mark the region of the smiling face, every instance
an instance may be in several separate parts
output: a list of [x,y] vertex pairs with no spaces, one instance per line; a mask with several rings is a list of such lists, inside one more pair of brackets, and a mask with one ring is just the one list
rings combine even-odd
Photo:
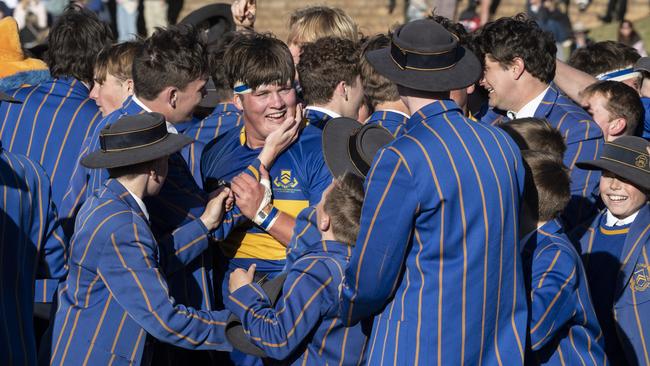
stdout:
[[295,90],[291,87],[291,81],[283,85],[261,85],[250,93],[236,95],[234,100],[237,107],[243,111],[243,115],[246,128],[247,138],[256,141],[263,141],[269,134],[277,129],[285,119],[289,115],[295,114],[296,100]]
[[510,69],[511,67],[504,67],[500,64],[492,59],[489,53],[485,57],[485,62],[483,78],[481,79],[480,84],[485,88],[488,93],[489,101],[489,105],[506,111],[515,109],[512,99],[512,94],[515,90],[515,80]]
[[601,198],[608,209],[613,215],[619,219],[623,219],[633,214],[641,208],[648,198],[646,194],[627,180],[608,171],[603,171],[600,181],[600,194]]

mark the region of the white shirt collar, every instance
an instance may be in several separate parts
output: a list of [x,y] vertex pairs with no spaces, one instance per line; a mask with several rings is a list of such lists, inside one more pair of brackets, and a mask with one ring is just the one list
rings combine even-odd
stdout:
[[125,189],[129,192],[136,202],[145,216],[148,221],[149,219],[149,214],[145,204],[144,203],[141,198],[136,195],[127,188],[125,186]]
[[381,112],[386,111],[396,113],[401,115],[407,118],[408,119],[410,119],[410,116],[407,114],[403,112],[397,110],[391,109],[381,109],[379,110],[374,111],[377,112]]
[[321,112],[326,114],[333,118],[337,118],[342,116],[341,115],[335,112],[323,107],[311,106],[307,106],[306,109],[310,109],[312,110]]
[[543,90],[540,94],[530,101],[523,107],[517,112],[511,111],[507,111],[507,116],[512,119],[521,118],[526,118],[533,117],[536,111],[550,87],[550,85]]
[[[145,111],[150,113],[153,111],[145,105],[138,99],[136,95],[132,95],[132,100]],[[169,133],[178,134],[177,130],[171,122],[166,121],[166,126]]]
[[606,212],[606,225],[611,227],[612,226],[622,226],[627,225],[633,222],[636,218],[640,210],[638,210],[633,214],[623,219],[619,219],[612,214],[608,209]]

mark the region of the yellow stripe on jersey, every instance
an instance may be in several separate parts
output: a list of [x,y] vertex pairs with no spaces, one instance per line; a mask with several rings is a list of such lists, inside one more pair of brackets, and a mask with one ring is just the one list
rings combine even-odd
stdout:
[[607,235],[614,235],[627,234],[629,231],[629,227],[621,229],[607,229],[600,226],[600,230],[602,234]]
[[[252,258],[274,260],[284,260],[286,257],[286,247],[280,243],[267,233],[254,233],[248,232],[243,236],[235,234],[226,239],[221,247],[223,252],[227,257],[236,258]],[[285,200],[275,199],[272,204],[281,211],[295,218],[301,210],[309,206],[309,200]]]

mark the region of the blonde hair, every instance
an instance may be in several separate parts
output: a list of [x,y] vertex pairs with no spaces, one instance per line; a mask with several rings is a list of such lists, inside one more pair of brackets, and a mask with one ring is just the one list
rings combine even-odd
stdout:
[[291,15],[289,23],[289,29],[288,44],[302,45],[304,43],[313,42],[324,37],[336,37],[350,40],[356,43],[359,39],[359,36],[356,23],[342,10],[338,8],[332,8],[324,6],[314,6],[297,10]]

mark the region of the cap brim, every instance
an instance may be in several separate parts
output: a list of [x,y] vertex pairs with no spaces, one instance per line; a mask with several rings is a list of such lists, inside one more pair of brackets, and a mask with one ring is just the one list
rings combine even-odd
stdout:
[[482,70],[481,64],[476,56],[464,47],[461,47],[463,54],[456,64],[449,68],[435,71],[424,71],[405,69],[400,68],[392,58],[390,52],[390,48],[387,47],[382,49],[369,52],[366,57],[370,64],[375,68],[377,72],[396,84],[417,90],[436,92],[441,92],[461,89],[469,86],[475,83],[480,77]]
[[[263,350],[252,343],[245,334],[241,321],[236,315],[231,314],[226,325],[226,336],[228,340],[235,349],[247,354],[263,358],[268,356]],[[268,297],[272,305],[275,305],[282,292],[283,285],[286,278],[286,272],[268,281],[262,285],[262,288]]]
[[645,174],[639,170],[635,170],[636,168],[628,166],[618,162],[610,160],[601,159],[597,160],[585,161],[576,163],[576,167],[587,170],[606,170],[627,180],[638,186],[650,191],[650,180],[647,173]]
[[355,174],[363,177],[363,173],[358,170],[351,160],[349,149],[349,139],[351,135],[363,125],[359,122],[350,118],[341,117],[330,120],[324,127],[322,137],[322,148],[326,164],[334,177],[339,177],[343,175],[347,172],[351,172]]
[[132,165],[155,160],[165,156],[173,154],[194,141],[192,138],[181,134],[170,134],[161,141],[149,146],[121,151],[115,152],[105,152],[100,150],[93,152],[82,159],[81,164],[88,168],[114,168]]

